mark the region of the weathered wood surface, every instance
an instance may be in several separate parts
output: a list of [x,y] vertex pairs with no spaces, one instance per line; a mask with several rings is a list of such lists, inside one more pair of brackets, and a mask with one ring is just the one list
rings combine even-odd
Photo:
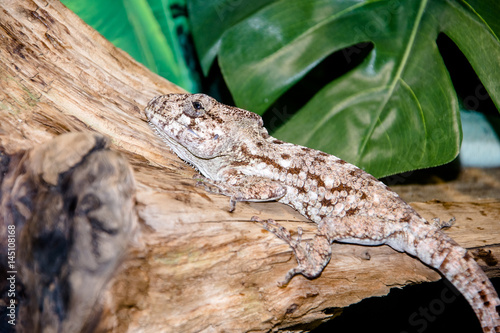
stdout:
[[[286,288],[277,288],[276,283],[296,264],[289,247],[249,219],[253,215],[274,219],[294,231],[299,226],[304,228],[306,238],[311,237],[315,227],[290,208],[277,203],[239,203],[234,213],[228,213],[228,198],[205,193],[191,178],[194,171],[169,152],[147,126],[143,112],[146,102],[155,95],[182,91],[178,87],[151,73],[108,42],[57,1],[0,0],[0,145],[5,154],[13,154],[47,141],[57,135],[71,131],[94,131],[108,136],[114,149],[124,154],[133,167],[136,184],[136,211],[139,221],[124,260],[98,303],[103,309],[97,330],[115,332],[263,332],[274,330],[307,331],[336,314],[344,307],[368,297],[388,294],[389,288],[439,279],[439,275],[416,260],[386,247],[368,247],[334,244],[332,260],[320,278],[310,281],[298,275]],[[475,251],[491,276],[498,276],[500,203],[492,202],[443,203],[439,202],[415,203],[414,207],[427,218],[438,217],[445,219],[455,216],[458,222],[448,231],[460,244]]]
[[[101,295],[116,272],[130,243],[136,225],[134,179],[129,163],[123,156],[109,149],[107,138],[88,132],[74,132],[61,135],[28,151],[9,156],[5,154],[0,154],[2,170],[0,174],[2,224],[0,243],[0,270],[4,275],[7,270],[9,278],[7,297],[10,329],[16,327],[16,332],[78,332],[85,326],[89,332],[98,322],[100,311],[98,304]],[[7,278],[3,277],[0,284],[3,292]],[[7,230],[10,236],[15,235],[15,241],[8,242]],[[12,300],[18,301],[13,308]],[[16,324],[16,309],[19,319]]]

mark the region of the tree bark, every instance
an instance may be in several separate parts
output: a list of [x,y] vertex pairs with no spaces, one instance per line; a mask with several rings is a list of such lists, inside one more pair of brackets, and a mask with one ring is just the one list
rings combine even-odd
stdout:
[[[58,1],[26,0],[0,0],[0,147],[4,155],[11,157],[19,156],[63,133],[72,132],[96,133],[110,138],[111,149],[122,154],[132,166],[135,179],[135,206],[132,213],[131,238],[118,256],[124,256],[93,305],[99,308],[92,330],[111,332],[254,332],[285,331],[304,332],[341,313],[342,308],[368,297],[386,295],[391,288],[440,279],[440,275],[408,255],[396,252],[386,246],[374,247],[334,244],[332,260],[319,279],[311,280],[297,275],[285,289],[275,285],[296,262],[288,246],[249,219],[253,216],[274,219],[293,231],[302,226],[305,238],[312,238],[315,226],[290,208],[278,203],[238,203],[233,213],[228,213],[229,201],[227,197],[210,194],[195,186],[194,171],[177,158],[148,127],[143,111],[148,101],[157,95],[183,90],[154,74],[112,45]],[[439,217],[444,220],[455,216],[458,220],[447,232],[461,245],[471,250],[490,277],[500,276],[498,236],[500,232],[500,205],[497,201],[463,203],[443,202],[413,203],[414,207],[426,218]],[[6,234],[2,232],[0,245],[6,246]],[[29,283],[29,278],[18,276],[19,283]],[[7,230],[7,220],[4,214],[2,230]],[[72,148],[76,143],[68,139],[67,145]],[[81,329],[90,329],[82,323]]]

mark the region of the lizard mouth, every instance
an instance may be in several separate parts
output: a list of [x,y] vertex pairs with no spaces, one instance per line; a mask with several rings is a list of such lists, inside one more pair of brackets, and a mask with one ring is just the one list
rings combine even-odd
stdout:
[[152,121],[148,121],[149,126],[153,129],[156,134],[161,138],[170,146],[174,144],[177,145],[179,145],[179,143],[168,135],[162,130],[154,123]]
[[[169,135],[156,124],[151,120],[149,120],[148,123],[153,130],[161,137],[165,140],[167,140],[171,142],[179,144],[180,143]],[[175,120],[172,121],[183,127],[190,133],[200,139],[200,135],[191,129],[191,128],[184,124],[182,124]]]
[[206,163],[200,163],[200,161],[214,159],[220,156],[208,157],[202,157],[195,154],[176,140],[160,129],[157,125],[150,121],[148,121],[150,126],[167,145],[173,153],[174,153],[181,159],[185,162],[190,165],[206,177],[209,177],[212,173],[210,172],[210,168],[205,168],[204,165]]
[[[194,165],[193,159],[200,159],[205,160],[211,158],[206,158],[198,156],[174,138],[169,135],[158,126],[158,125],[151,121],[147,121],[149,125],[153,130],[168,146],[171,150],[184,160],[188,162],[189,164]],[[185,127],[188,131],[194,135],[199,138],[200,136],[195,132],[186,126],[181,124],[179,124]]]

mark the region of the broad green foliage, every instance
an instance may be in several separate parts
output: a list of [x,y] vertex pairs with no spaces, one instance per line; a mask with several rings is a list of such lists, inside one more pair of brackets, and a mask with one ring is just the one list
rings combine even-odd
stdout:
[[395,173],[442,164],[452,160],[458,153],[461,141],[461,129],[457,96],[435,41],[440,33],[444,33],[456,44],[468,59],[496,105],[500,107],[500,43],[498,38],[500,31],[500,2],[493,0],[460,1],[456,0],[385,0],[371,1],[349,0],[293,0],[271,1],[215,0],[211,1],[187,0],[194,38],[204,71],[207,72],[216,56],[226,81],[237,105],[261,114],[284,93],[326,57],[332,53],[362,42],[373,43],[374,48],[359,66],[328,84],[288,121],[272,134],[278,138],[332,153],[363,168],[378,177]]
[[149,69],[188,90],[194,92],[198,90],[197,73],[188,68],[176,31],[180,27],[187,27],[187,22],[182,22],[182,17],[175,19],[172,8],[185,6],[184,0],[61,0],[64,4],[116,46],[126,51],[138,61],[146,65]]

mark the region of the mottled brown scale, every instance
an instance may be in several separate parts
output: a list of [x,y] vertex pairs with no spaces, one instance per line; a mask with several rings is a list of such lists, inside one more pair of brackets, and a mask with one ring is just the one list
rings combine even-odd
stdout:
[[342,183],[340,186],[336,187],[333,189],[331,190],[340,192],[343,191],[347,191],[345,192],[349,193],[354,190],[353,189],[353,188],[347,185]]
[[290,168],[287,170],[288,172],[289,173],[298,175],[301,171],[301,169],[297,167],[292,167],[294,168]]
[[240,166],[247,166],[249,162],[247,161],[241,160],[239,161],[233,161],[231,162],[231,166],[235,167]]
[[356,208],[351,208],[347,210],[345,214],[347,215],[345,216],[351,216],[356,215],[356,213],[360,210]]
[[263,221],[255,217],[265,228],[290,245],[296,255],[298,266],[290,270],[280,285],[285,285],[298,273],[312,279],[318,277],[331,258],[331,242],[343,242],[367,245],[388,245],[397,250],[409,253],[440,272],[453,283],[469,302],[480,321],[484,332],[500,332],[500,318],[497,312],[500,302],[497,294],[491,283],[475,261],[466,251],[440,230],[438,225],[427,222],[395,193],[377,179],[351,164],[334,156],[312,149],[284,142],[269,135],[263,125],[261,117],[249,111],[224,105],[203,94],[171,94],[154,98],[144,111],[153,128],[180,158],[197,168],[204,177],[204,183],[207,190],[230,196],[230,211],[234,210],[237,201],[267,201],[276,200],[292,207],[318,225],[317,236],[310,242],[291,239],[289,232],[272,220]]

